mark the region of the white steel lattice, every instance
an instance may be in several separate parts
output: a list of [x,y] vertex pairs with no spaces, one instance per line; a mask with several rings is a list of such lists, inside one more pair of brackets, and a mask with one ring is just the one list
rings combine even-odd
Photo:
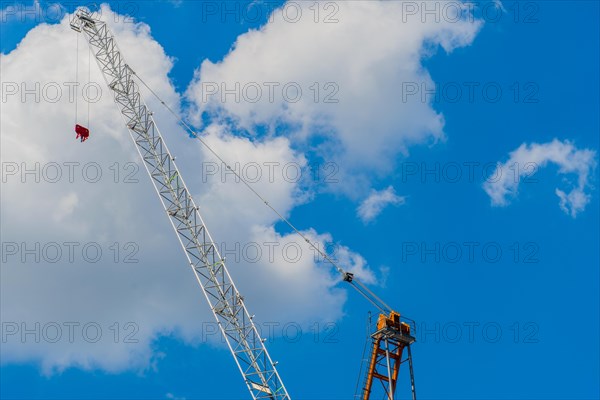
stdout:
[[85,36],[118,106],[124,118],[127,127],[190,264],[238,366],[253,399],[290,400],[289,396],[239,293],[236,288],[219,253],[168,149],[140,93],[138,84],[134,80],[135,72],[126,64],[114,38],[105,23],[86,9],[78,9],[72,18],[71,27]]

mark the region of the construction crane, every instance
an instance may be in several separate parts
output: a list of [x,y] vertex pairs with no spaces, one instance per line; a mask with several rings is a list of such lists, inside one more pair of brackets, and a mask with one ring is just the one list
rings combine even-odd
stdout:
[[[105,23],[87,8],[78,8],[71,18],[70,25],[73,30],[84,35],[120,111],[130,134],[195,276],[202,290],[253,399],[290,400],[289,395],[257,329],[241,295],[238,291],[193,199],[157,126],[150,111],[142,98],[137,80],[147,86],[136,73],[125,61],[112,34]],[[246,182],[241,181],[312,247],[334,266],[341,276],[380,311],[375,332],[371,335],[372,345],[361,396],[362,400],[369,400],[373,394],[374,382],[380,381],[387,400],[393,400],[400,366],[404,361],[408,361],[410,373],[413,400],[416,399],[410,346],[414,341],[414,322],[401,317],[355,277],[338,265],[279,213]],[[191,134],[206,144],[184,121],[178,118]],[[175,115],[171,109],[148,87],[150,91]],[[407,359],[402,360],[404,347],[407,349]]]
[[[360,398],[364,400],[370,400],[373,395],[373,387],[376,381],[380,383],[386,399],[393,400],[398,378],[400,365],[407,360],[409,367],[412,399],[416,400],[416,394],[411,350],[410,345],[415,342],[411,327],[415,325],[413,321],[402,320],[400,314],[394,311],[390,311],[389,315],[381,313],[377,320],[375,332],[371,334],[372,344],[364,384]],[[406,347],[407,357],[403,360],[403,351]]]

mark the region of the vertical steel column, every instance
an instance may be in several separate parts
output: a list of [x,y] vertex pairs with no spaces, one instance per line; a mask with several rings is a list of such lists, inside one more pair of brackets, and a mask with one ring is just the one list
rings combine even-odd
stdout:
[[407,349],[408,360],[410,373],[411,386],[412,396],[412,400],[416,400],[416,390],[414,378],[413,366],[412,359],[411,346],[409,345],[408,344]]
[[393,394],[394,396],[393,389],[394,391],[393,378],[391,369],[391,365],[389,349],[389,343],[387,337],[385,340],[385,347],[386,345],[385,354],[387,364],[388,378],[388,396],[389,400],[393,400]]

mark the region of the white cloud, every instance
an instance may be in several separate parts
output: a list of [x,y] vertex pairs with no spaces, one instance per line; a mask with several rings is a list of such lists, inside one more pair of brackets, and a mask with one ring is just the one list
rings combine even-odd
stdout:
[[[232,175],[222,175],[218,172],[219,179],[211,179],[201,186],[202,190],[196,197],[207,224],[212,229],[214,237],[224,238],[218,242],[222,255],[231,261],[230,268],[239,280],[238,285],[242,293],[264,293],[269,295],[257,296],[251,300],[260,309],[269,310],[260,317],[271,321],[284,321],[292,314],[296,322],[302,323],[311,318],[334,320],[341,316],[341,307],[345,300],[345,292],[334,287],[341,279],[333,273],[331,266],[321,263],[316,253],[296,233],[282,234],[276,232],[273,225],[278,221],[278,217],[241,183],[237,183]],[[268,198],[270,204],[285,216],[304,199],[295,180],[286,180],[282,172],[285,165],[305,166],[307,159],[291,150],[289,140],[280,137],[264,141],[251,141],[246,138],[232,136],[224,126],[212,125],[205,130],[203,140],[232,166],[238,164],[238,171],[249,165],[261,165],[259,178],[251,187]],[[375,283],[375,279],[363,258],[346,247],[340,245],[335,255],[345,268],[354,272],[367,283]],[[301,231],[322,249],[333,240],[329,234],[320,234],[311,229]],[[218,164],[219,170],[223,168],[206,148],[202,146],[200,159],[204,165]],[[270,171],[265,165],[279,164]],[[258,253],[261,259],[253,262]],[[196,170],[207,169],[199,166]]]
[[[91,81],[103,89],[101,99],[91,106],[91,137],[85,144],[74,139],[74,103],[70,101],[69,88],[75,77],[77,35],[70,29],[67,17],[59,25],[40,24],[30,31],[15,50],[1,57],[3,88],[17,89],[15,94],[3,93],[1,128],[1,156],[3,161],[2,206],[2,230],[3,248],[8,243],[18,245],[17,254],[9,255],[3,251],[0,285],[2,323],[18,327],[18,333],[9,337],[1,347],[2,363],[35,361],[47,373],[73,366],[87,369],[98,368],[113,372],[128,369],[143,369],[151,365],[154,355],[150,345],[159,333],[175,331],[194,332],[199,323],[185,323],[186,313],[194,313],[187,300],[197,291],[185,268],[166,268],[175,265],[185,265],[175,251],[165,251],[161,247],[176,250],[151,188],[141,170],[135,174],[141,184],[123,184],[127,163],[138,158],[95,62],[91,68]],[[179,98],[166,77],[172,63],[144,25],[113,25],[112,29],[133,68],[146,77],[170,103],[178,104]],[[87,83],[87,47],[81,38],[79,69],[82,84]],[[82,248],[88,244],[95,250],[99,245],[103,255],[98,262],[85,262]],[[91,343],[82,335],[82,327],[89,323],[91,337],[97,324],[103,330],[98,343]],[[129,264],[121,262],[132,250],[123,246],[130,242],[140,248],[133,256],[139,263]],[[136,327],[135,343],[123,343],[123,336]],[[61,329],[61,338],[55,344],[46,336],[54,334],[56,323]],[[116,344],[110,327],[119,322],[120,339]],[[69,340],[69,322],[78,323],[72,344]],[[39,343],[34,335],[21,336],[26,328],[38,333]],[[167,121],[164,127],[176,133],[175,124]],[[119,242],[118,263],[114,262],[116,248],[110,246]],[[104,8],[108,21],[115,21],[114,15]],[[25,249],[34,249],[34,255],[24,256]],[[8,176],[6,168],[16,168],[16,173]],[[124,327],[129,321],[134,323],[126,333]],[[87,123],[87,116],[81,115],[79,122]],[[101,179],[95,183],[97,171],[101,173]],[[121,174],[116,184],[115,170]],[[22,97],[25,90],[34,92]],[[64,243],[76,243],[70,248]]]
[[54,213],[54,218],[57,223],[62,220],[66,217],[73,213],[75,209],[79,204],[79,198],[76,192],[71,192],[60,199],[56,210]]
[[[407,1],[350,1],[337,3],[336,23],[315,22],[312,2],[292,2],[294,7],[301,6],[302,19],[292,24],[281,10],[275,10],[271,21],[261,28],[239,36],[231,52],[219,62],[204,61],[196,73],[195,81],[189,86],[188,96],[195,104],[197,111],[192,113],[197,122],[202,111],[234,119],[239,127],[254,132],[258,126],[267,126],[273,134],[281,126],[294,133],[291,137],[295,146],[316,151],[321,158],[338,163],[344,185],[336,185],[334,189],[363,195],[373,174],[384,174],[392,170],[397,154],[405,154],[411,145],[436,142],[444,139],[444,118],[430,105],[433,95],[423,99],[424,91],[436,88],[422,61],[440,46],[447,52],[471,44],[481,25],[479,20],[470,21],[469,11],[461,10],[462,18],[453,19],[454,13],[447,11],[436,21],[432,16],[423,23],[421,11],[412,16],[406,11]],[[298,85],[303,91],[297,102],[287,101],[282,92],[286,84]],[[440,2],[440,9],[456,11],[457,2]],[[234,90],[239,83],[239,101],[221,89]],[[338,103],[323,103],[329,93]],[[270,97],[269,82],[278,84]],[[295,97],[294,89],[289,91],[287,99]],[[315,81],[321,90],[316,96]],[[259,85],[261,96],[255,101]],[[418,93],[409,94],[415,87]],[[455,7],[446,9],[446,3]],[[216,88],[216,95],[209,94]]]
[[184,397],[180,397],[176,396],[170,392],[166,394],[166,399],[173,400],[186,400],[186,398]]
[[[0,314],[3,324],[19,330],[0,346],[2,363],[36,362],[46,374],[72,367],[114,372],[152,368],[159,357],[151,343],[160,335],[172,335],[189,343],[203,342],[203,323],[214,321],[202,295],[142,166],[127,164],[139,158],[95,63],[91,69],[91,80],[102,86],[103,97],[91,107],[91,137],[84,143],[74,140],[74,103],[70,103],[65,84],[74,80],[76,36],[66,20],[56,25],[42,24],[31,30],[15,50],[1,56],[2,82],[16,85],[18,91],[2,102],[1,132],[3,169],[2,200],[2,244],[11,243],[21,249],[11,256],[3,250],[0,285]],[[347,292],[336,286],[340,278],[314,260],[313,253],[303,247],[302,257],[290,263],[280,249],[271,261],[265,256],[255,263],[228,257],[230,270],[251,311],[261,320],[306,322],[318,320],[333,320],[340,317]],[[275,220],[242,186],[213,180],[203,183],[200,162],[209,160],[207,151],[185,134],[153,98],[146,98],[159,124],[198,203],[216,241],[229,245],[274,242],[281,248],[299,238],[292,234],[279,234],[273,227]],[[121,23],[105,6],[102,14],[110,26],[129,64],[171,106],[178,110],[181,101],[168,78],[172,62],[144,24]],[[252,141],[234,137],[226,130],[215,127],[207,130],[207,141],[233,161],[263,163],[267,161],[305,163],[304,158],[292,150],[288,140],[281,138]],[[285,215],[305,199],[298,184],[279,178],[270,183],[266,176],[255,184]],[[38,81],[41,89],[48,83],[57,83],[64,91],[58,102],[50,102],[42,95],[39,100],[30,95],[22,101],[21,88],[35,88]],[[370,272],[363,258],[346,249],[352,267],[368,279]],[[103,254],[98,262],[85,261],[82,247],[88,244],[100,246]],[[97,323],[103,331],[98,343],[92,343],[82,335],[84,325],[91,323],[88,338],[93,335]],[[59,164],[62,178],[53,183],[44,168],[52,163]],[[302,226],[306,234],[322,246],[332,238]],[[57,323],[62,330],[62,338],[56,342],[49,341]],[[20,245],[47,250],[34,251],[41,259],[39,263]],[[33,334],[21,338],[24,328],[37,331],[41,338],[37,343]],[[87,52],[80,54],[80,71],[87,71]],[[49,262],[56,249],[55,242],[64,253],[56,262]],[[78,242],[71,262],[66,242]],[[76,322],[74,342],[69,342],[69,322]],[[101,179],[94,183],[96,167],[100,167]],[[124,341],[134,331],[135,344]],[[22,177],[23,168],[38,170]],[[137,259],[138,263],[123,263],[126,257]],[[8,167],[17,169],[15,175],[8,174]],[[68,165],[75,165],[72,177]],[[115,344],[115,329],[120,335]]]
[[556,164],[559,168],[558,173],[562,175],[573,174],[577,176],[576,181],[566,181],[571,188],[568,192],[556,188],[555,192],[559,199],[560,208],[567,214],[575,218],[578,213],[584,210],[591,197],[585,190],[590,188],[589,177],[596,165],[596,151],[588,149],[579,149],[570,142],[555,140],[543,144],[534,143],[528,144],[524,143],[515,150],[509,153],[509,159],[505,162],[498,165],[493,175],[484,183],[483,188],[490,197],[493,206],[505,206],[509,204],[512,198],[517,197],[519,184],[524,178],[531,177],[540,169],[549,163]]
[[507,13],[507,11],[504,5],[501,0],[494,0],[493,2],[496,9],[500,10],[504,13]]
[[393,187],[389,186],[388,188],[380,191],[372,190],[369,196],[361,203],[357,209],[357,214],[364,223],[368,223],[374,221],[377,216],[389,205],[401,205],[405,203],[405,197],[397,195]]

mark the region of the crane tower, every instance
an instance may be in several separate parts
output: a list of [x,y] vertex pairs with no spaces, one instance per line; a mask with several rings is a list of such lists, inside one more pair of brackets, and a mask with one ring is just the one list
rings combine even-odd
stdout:
[[[143,100],[138,85],[135,80],[136,73],[125,61],[113,36],[104,22],[86,8],[80,8],[73,14],[70,24],[72,29],[84,35],[120,111],[128,130],[191,267],[253,399],[290,400],[288,393],[253,321],[253,317],[247,311],[243,298],[238,291],[196,205],[154,120],[152,114]],[[360,399],[368,400],[372,399],[375,382],[380,381],[385,400],[393,400],[401,364],[408,361],[411,382],[412,398],[416,400],[410,345],[414,342],[414,321],[401,317],[369,289],[338,265],[326,254],[322,252],[288,221],[278,213],[281,218],[333,265],[345,281],[352,285],[359,293],[379,309],[380,313],[374,332],[371,336],[371,349]],[[405,348],[407,358],[402,360]],[[261,198],[273,211],[277,211]]]
[[125,61],[107,25],[88,11],[80,8],[71,20],[71,28],[84,34],[125,121],[127,127],[180,242],[195,276],[202,289],[221,331],[236,362],[253,399],[286,400],[290,398],[273,362],[239,292],[231,279],[224,260],[221,256],[190,194],[154,120],[140,93],[138,84],[134,80],[135,73]]

